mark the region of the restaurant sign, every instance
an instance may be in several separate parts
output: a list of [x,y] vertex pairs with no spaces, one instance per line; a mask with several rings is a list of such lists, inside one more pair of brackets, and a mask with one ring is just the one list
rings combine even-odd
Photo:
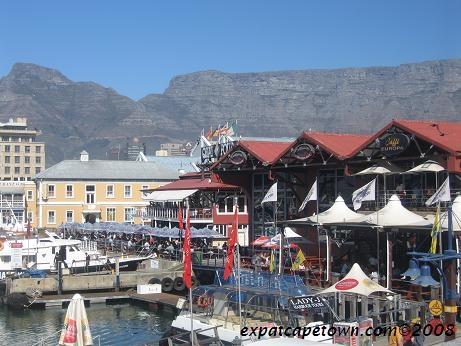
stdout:
[[240,150],[238,150],[229,155],[229,160],[230,162],[235,165],[240,165],[244,163],[247,159],[247,155],[242,151]]
[[299,297],[294,297],[288,299],[290,309],[301,312],[306,310],[320,312],[325,309],[327,309],[327,305],[324,300],[320,297],[316,296],[303,296]]
[[379,140],[381,153],[387,156],[396,156],[405,151],[409,144],[410,140],[408,136],[402,133],[395,133],[393,134],[389,134]]
[[236,145],[237,141],[229,141],[231,142],[222,143],[218,143],[210,146],[202,147],[201,150],[201,158],[202,162],[207,161],[212,161],[213,159],[217,159],[224,155]]
[[305,143],[301,144],[300,144],[293,149],[293,155],[296,159],[301,160],[306,160],[313,156],[315,153],[315,149],[312,145]]

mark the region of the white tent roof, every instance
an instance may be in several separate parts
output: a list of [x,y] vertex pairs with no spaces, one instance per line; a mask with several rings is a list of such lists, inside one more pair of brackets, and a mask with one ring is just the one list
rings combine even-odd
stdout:
[[368,296],[372,293],[377,292],[384,292],[394,294],[393,292],[377,283],[369,278],[362,270],[360,266],[355,262],[351,269],[345,277],[341,280],[332,286],[324,290],[317,293],[318,294],[322,294],[338,292],[350,293],[354,293],[366,296]]
[[351,210],[346,204],[344,200],[340,195],[336,199],[334,204],[328,209],[322,212],[317,215],[315,214],[309,217],[300,218],[300,219],[289,220],[290,223],[295,224],[333,224],[337,224],[359,218],[364,214],[357,213]]
[[[461,231],[461,196],[457,196],[454,200],[452,204],[452,230],[455,231]],[[440,217],[441,227],[443,229],[448,229],[448,212],[443,212]]]
[[404,173],[411,173],[430,172],[439,172],[445,170],[445,168],[436,162],[431,160],[429,160],[411,169]]
[[144,199],[152,201],[160,202],[173,201],[181,201],[198,191],[197,189],[192,189],[190,190],[155,190],[146,196],[145,195]]
[[350,220],[350,224],[375,225],[386,227],[428,227],[432,225],[432,222],[417,214],[410,211],[403,206],[398,196],[394,194],[390,198],[386,206],[376,212],[362,216],[356,219]]

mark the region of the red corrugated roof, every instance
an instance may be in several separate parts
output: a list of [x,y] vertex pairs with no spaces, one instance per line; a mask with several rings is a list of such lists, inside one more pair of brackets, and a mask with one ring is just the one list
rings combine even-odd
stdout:
[[227,184],[222,183],[220,178],[214,174],[210,177],[205,177],[203,180],[200,174],[195,178],[180,179],[176,181],[159,187],[154,190],[181,190],[196,189],[203,190],[212,189],[210,190],[219,189],[234,189],[239,187],[235,185]]
[[335,133],[311,132],[303,132],[303,134],[298,138],[307,140],[313,144],[319,145],[322,149],[336,156],[337,158],[342,159],[349,156],[365,143],[370,137],[370,135],[339,134]]
[[419,120],[395,119],[383,128],[372,136],[354,151],[351,155],[354,155],[361,150],[365,148],[374,141],[381,136],[390,128],[394,126],[414,135],[443,149],[452,154],[455,154],[461,152],[461,122],[451,122],[435,120]]
[[292,146],[293,142],[281,142],[259,141],[241,140],[238,145],[243,149],[250,153],[260,161],[263,163],[271,164],[281,156],[286,150]]

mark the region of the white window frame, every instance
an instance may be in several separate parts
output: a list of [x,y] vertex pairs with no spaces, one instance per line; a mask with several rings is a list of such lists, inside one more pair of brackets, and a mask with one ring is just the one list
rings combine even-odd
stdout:
[[27,190],[26,195],[27,201],[33,201],[34,197],[33,199],[34,193],[33,195],[33,190]]
[[[96,202],[96,185],[94,184],[89,184],[85,186],[85,203],[88,204],[95,204]],[[88,191],[88,188],[92,186],[95,189],[92,191]]]
[[[134,207],[127,207],[129,208],[124,208],[124,222],[130,222],[130,223],[134,222],[134,218],[136,211]],[[128,216],[130,217],[128,220]]]
[[[149,186],[147,185],[142,185],[142,186],[141,190],[145,190],[149,189]],[[144,191],[142,193],[142,197],[146,197],[149,193]]]
[[[66,210],[66,222],[70,223],[74,222],[74,211],[72,210]],[[69,218],[69,214],[71,215],[70,220]]]
[[50,224],[56,224],[56,210],[48,210],[47,215],[47,223]]
[[[132,186],[130,185],[124,185],[124,197],[127,198],[132,198]],[[129,191],[126,190],[128,189]],[[127,193],[128,192],[130,193]]]
[[[106,198],[115,198],[115,191],[114,184],[110,184],[106,185]],[[113,189],[112,190],[110,194],[109,188]]]
[[[69,198],[74,198],[74,188],[73,184],[66,184],[66,196],[64,197]],[[70,187],[71,188],[70,193],[71,193],[69,196],[69,192],[68,188]]]
[[[106,222],[116,222],[116,208],[111,207],[107,207],[109,208],[106,208]],[[112,214],[111,218],[109,218],[109,215]]]
[[47,187],[47,197],[50,198],[56,198],[56,188],[55,184],[48,184]]

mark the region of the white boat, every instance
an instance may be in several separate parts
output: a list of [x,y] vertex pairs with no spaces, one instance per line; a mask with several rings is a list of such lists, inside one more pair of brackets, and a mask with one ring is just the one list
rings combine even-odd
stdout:
[[[192,327],[199,343],[207,340],[218,339],[223,345],[233,345],[237,343],[248,344],[259,340],[275,338],[291,338],[302,337],[303,327],[318,318],[320,314],[300,312],[293,308],[293,297],[307,297],[311,293],[309,287],[305,286],[300,277],[290,275],[280,276],[267,273],[241,272],[240,278],[241,282],[239,290],[233,277],[229,280],[223,282],[222,271],[218,271],[214,285],[195,287],[192,293],[192,306],[193,312],[191,321],[190,305],[188,301],[183,302],[182,310],[172,323],[172,334],[183,334],[182,340],[187,339],[187,332],[190,332]],[[280,327],[291,327],[290,333],[279,335]],[[299,327],[298,331],[293,333],[295,327]],[[243,328],[247,328],[245,333],[241,334]],[[328,340],[321,340],[331,343],[331,336]],[[173,343],[178,343],[173,337]],[[256,329],[256,333],[251,332]]]
[[[0,278],[5,278],[6,274],[21,272],[21,271],[50,273],[57,272],[58,266],[58,261],[62,262],[62,268],[69,269],[70,273],[94,272],[104,270],[111,270],[115,268],[116,262],[116,258],[103,255],[97,249],[96,242],[88,241],[82,241],[75,239],[64,239],[58,236],[56,233],[45,231],[47,236],[40,238],[31,237],[30,239],[12,239],[0,238]],[[151,257],[149,256],[122,256],[118,258],[120,270],[136,270],[139,263]]]

